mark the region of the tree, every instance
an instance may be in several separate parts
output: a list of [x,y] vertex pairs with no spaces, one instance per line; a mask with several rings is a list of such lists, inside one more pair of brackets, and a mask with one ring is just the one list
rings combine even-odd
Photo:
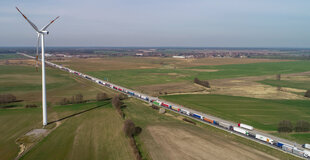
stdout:
[[3,94],[1,95],[0,96],[0,104],[8,103],[15,102],[17,100],[16,96],[15,96],[11,94]]
[[138,126],[134,128],[136,129],[135,130],[134,134],[135,136],[139,135],[142,131],[142,128]]
[[126,117],[124,116],[126,115],[122,112],[121,108],[123,104],[123,101],[122,103],[119,97],[119,95],[116,96],[115,95],[112,99],[112,104],[116,109],[122,118]]
[[79,93],[79,95],[78,93],[75,97],[75,103],[80,103],[84,102],[83,97],[83,95]]
[[117,95],[113,97],[112,100],[112,104],[116,109],[120,109],[122,104],[122,102],[120,100],[119,96]]
[[105,100],[109,98],[107,94],[102,92],[103,93],[98,93],[96,97],[97,101],[100,101]]
[[210,83],[208,81],[204,81],[200,80],[197,78],[195,78],[194,81],[194,83],[201,85],[208,88],[211,88]]
[[200,82],[201,81],[197,78],[194,78],[194,83],[199,84]]
[[69,103],[69,100],[66,98],[62,98],[59,103],[61,105],[65,105]]
[[310,98],[310,90],[307,90],[304,96]]
[[142,128],[137,126],[137,128],[135,125],[132,121],[128,119],[129,120],[125,120],[124,125],[124,131],[127,136],[130,137],[139,135],[142,131]]
[[298,121],[297,121],[295,128],[295,131],[298,132],[306,132],[310,131],[310,123],[306,121],[302,120]]
[[278,132],[292,132],[293,131],[293,127],[292,123],[288,120],[284,120],[280,122],[279,121],[278,128]]
[[39,107],[35,104],[28,104],[24,107],[27,108],[36,108]]
[[130,120],[126,120],[124,123],[124,130],[125,134],[129,137],[132,137],[134,135],[135,131],[135,124]]
[[128,95],[124,94],[119,94],[118,96],[120,100],[123,100],[128,99]]

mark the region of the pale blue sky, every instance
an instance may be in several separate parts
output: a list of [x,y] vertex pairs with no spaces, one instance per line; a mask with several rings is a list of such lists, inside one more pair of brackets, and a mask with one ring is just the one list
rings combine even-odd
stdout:
[[49,30],[51,34],[46,37],[48,46],[161,46],[213,47],[310,47],[310,0],[304,0],[187,0],[79,0],[0,0],[0,46],[34,46],[36,42],[36,35],[34,31],[30,26],[18,13],[14,7],[17,6],[40,28],[50,21],[53,18],[59,15],[60,19],[51,26]]

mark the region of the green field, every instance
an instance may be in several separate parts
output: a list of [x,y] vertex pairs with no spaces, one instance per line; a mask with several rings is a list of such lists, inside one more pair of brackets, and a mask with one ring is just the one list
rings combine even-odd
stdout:
[[37,108],[33,109],[27,109],[21,108],[23,109],[0,109],[0,142],[0,155],[1,155],[0,159],[6,160],[7,159],[14,159],[19,151],[19,148],[15,141],[17,138],[26,133],[33,128],[38,127],[41,125],[41,109]]
[[97,102],[84,105],[59,106],[53,108],[60,118],[65,117],[81,111],[96,107],[99,107],[76,116],[64,120],[62,125],[45,138],[45,139],[35,146],[32,150],[22,157],[22,159],[40,159],[44,160],[67,159],[106,159],[117,160],[122,159],[127,160],[134,159],[131,147],[129,145],[129,140],[125,135],[123,131],[123,120],[114,109],[109,102]]
[[[214,79],[234,78],[238,77],[255,76],[268,75],[279,74],[296,73],[301,72],[310,71],[310,61],[291,61],[287,62],[274,62],[262,63],[240,64],[227,65],[209,66],[202,66],[186,68],[176,69],[140,69],[118,70],[86,72],[91,75],[102,79],[106,78],[110,81],[114,83],[128,87],[132,87],[145,85],[158,84],[177,82],[188,81],[192,81],[196,77],[203,80]],[[208,70],[219,70],[215,72],[204,72],[203,69]],[[203,71],[197,71],[197,69],[201,70]]]
[[[269,131],[277,131],[277,124],[282,120],[289,120],[293,123],[299,120],[303,120],[310,121],[310,101],[306,100],[270,100],[240,97],[220,95],[173,95],[169,96],[163,96],[162,98],[185,106],[199,111],[229,120],[236,122],[240,122],[248,124],[253,126],[256,128]],[[310,140],[306,139],[300,138],[304,140]],[[309,143],[310,141],[306,141]]]
[[21,55],[17,54],[0,54],[0,60],[13,59],[25,59],[25,57]]
[[310,81],[300,81],[284,80],[279,80],[265,79],[267,80],[259,81],[258,82],[269,85],[273,86],[286,87],[290,88],[303,89],[307,90],[310,89]]

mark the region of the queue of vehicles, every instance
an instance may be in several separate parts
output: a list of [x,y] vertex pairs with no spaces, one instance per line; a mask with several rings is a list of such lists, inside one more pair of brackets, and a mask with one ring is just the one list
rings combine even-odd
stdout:
[[188,116],[195,118],[197,120],[209,123],[209,124],[217,126],[235,133],[243,135],[277,147],[283,150],[305,158],[310,158],[310,151],[306,149],[309,149],[310,149],[310,144],[304,144],[303,147],[304,149],[300,149],[294,146],[281,142],[279,142],[263,135],[253,133],[254,128],[248,124],[238,123],[238,126],[234,126],[225,122],[216,121],[211,118],[201,115],[192,111],[187,110],[180,106],[179,106],[165,102],[155,97],[151,97],[123,87],[110,83],[79,72],[70,69],[50,62],[45,62],[50,66],[61,69],[68,72],[84,78],[92,81],[98,84],[112,89],[134,97],[153,104],[170,110]]

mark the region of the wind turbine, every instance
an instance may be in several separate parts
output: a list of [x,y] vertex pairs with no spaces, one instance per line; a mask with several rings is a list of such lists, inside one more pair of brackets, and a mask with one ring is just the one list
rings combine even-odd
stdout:
[[[43,126],[46,126],[47,124],[47,115],[46,98],[46,91],[45,74],[45,60],[44,43],[44,37],[45,33],[47,36],[49,33],[49,32],[45,30],[57,19],[59,18],[59,16],[54,19],[40,30],[39,30],[37,26],[28,19],[16,6],[16,8],[20,14],[24,17],[37,33],[38,35],[38,39],[36,49],[36,62],[38,62],[38,51],[40,43],[40,39],[41,41],[41,51],[42,55],[41,55],[42,73],[42,98],[43,122]],[[38,63],[36,63],[36,66],[38,66]]]

